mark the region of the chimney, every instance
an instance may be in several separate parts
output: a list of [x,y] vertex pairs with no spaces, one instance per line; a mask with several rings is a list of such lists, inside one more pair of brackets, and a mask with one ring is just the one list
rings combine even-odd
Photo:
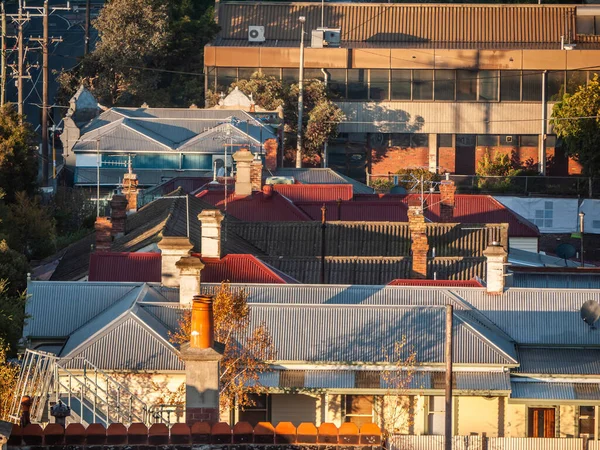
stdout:
[[122,186],[123,184],[122,192],[125,197],[127,201],[127,205],[126,209],[127,213],[133,213],[137,211],[138,182],[137,175],[131,172],[131,167],[129,172],[124,174],[123,179]]
[[236,163],[236,170],[235,193],[236,197],[244,197],[252,195],[251,170],[251,165],[254,158],[251,152],[247,148],[243,148],[232,155]]
[[453,222],[454,218],[455,198],[456,187],[454,182],[449,179],[449,175],[447,172],[445,180],[441,182],[440,187],[440,222]]
[[262,189],[263,194],[265,198],[271,198],[273,195],[274,190],[273,185],[264,185]]
[[262,170],[263,166],[262,164],[262,160],[259,154],[255,154],[255,155],[251,165],[251,183],[253,192],[261,191],[262,187]]
[[112,237],[111,232],[112,228],[112,224],[109,218],[105,217],[98,217],[95,222],[96,248],[96,252],[109,252],[111,249]]
[[161,252],[161,282],[163,286],[172,287],[176,287],[180,285],[180,271],[176,265],[181,258],[189,256],[193,247],[188,238],[186,237],[177,237],[165,236],[157,245]]
[[112,231],[111,232],[112,236],[116,238],[123,236],[125,234],[126,224],[126,220],[127,200],[125,196],[117,194],[113,196],[110,202],[111,210]]
[[420,279],[427,279],[427,257],[429,246],[426,231],[426,225],[423,208],[421,202],[421,198],[416,196],[410,196],[408,200],[408,213],[409,227],[411,239],[412,263],[411,278]]
[[223,345],[214,342],[214,330],[213,297],[208,295],[195,295],[193,300],[191,315],[191,331],[190,342],[181,345],[180,354],[185,363],[186,385],[186,422],[190,425],[196,422],[204,422],[215,423],[219,422],[219,365],[223,352]]
[[503,293],[505,286],[505,271],[507,260],[507,253],[503,246],[499,243],[494,241],[491,245],[489,245],[483,253],[487,261],[487,277],[486,281],[487,287],[487,293],[495,295],[500,295]]
[[188,306],[193,303],[193,299],[200,293],[200,275],[204,265],[198,257],[188,256],[183,256],[175,263],[176,267],[179,271],[179,293],[180,305]]
[[201,223],[201,253],[204,258],[214,258],[221,259],[222,252],[221,243],[221,224],[224,219],[223,214],[218,210],[204,210],[197,216]]

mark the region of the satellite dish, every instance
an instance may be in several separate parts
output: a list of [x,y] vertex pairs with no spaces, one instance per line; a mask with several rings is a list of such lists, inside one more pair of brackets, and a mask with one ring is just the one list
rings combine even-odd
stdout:
[[600,305],[597,301],[593,300],[588,300],[581,306],[581,317],[583,321],[587,324],[593,329],[595,329],[594,325],[600,317]]
[[557,256],[565,260],[565,264],[567,267],[567,259],[569,259],[575,256],[577,252],[576,248],[572,245],[568,243],[562,243],[556,247],[555,252]]
[[390,190],[390,194],[403,194],[401,195],[407,194],[407,190],[402,186],[397,185],[397,186],[392,187]]

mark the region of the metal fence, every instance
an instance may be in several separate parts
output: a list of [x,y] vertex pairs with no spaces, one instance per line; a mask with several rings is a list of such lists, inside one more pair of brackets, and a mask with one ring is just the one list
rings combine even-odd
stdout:
[[[600,446],[599,441],[589,441],[585,439],[573,438],[512,438],[506,437],[498,438],[494,437],[472,436],[454,436],[452,446],[453,450],[600,450]],[[444,450],[444,446],[445,440],[444,436],[424,436],[402,435],[395,435],[390,437],[389,450]]]
[[[498,176],[454,175],[449,176],[454,181],[457,187],[457,192],[465,193],[497,194],[539,196],[575,196],[585,198],[600,198],[600,178],[582,177],[519,176],[512,177]],[[397,174],[390,173],[369,175],[368,184],[379,192],[386,193],[398,191],[397,185],[409,191],[412,189],[419,191],[421,187],[413,181],[407,182],[405,176]],[[430,183],[425,180],[424,189],[429,192]]]

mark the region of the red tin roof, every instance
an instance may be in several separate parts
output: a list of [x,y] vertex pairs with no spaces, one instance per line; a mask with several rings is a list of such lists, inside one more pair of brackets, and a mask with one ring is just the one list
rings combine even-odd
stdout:
[[[161,282],[161,253],[128,253],[96,252],[91,255],[90,260],[89,281],[126,282]],[[275,284],[298,283],[295,279],[283,273],[251,255],[247,254],[229,254],[220,259],[212,258],[203,258],[198,254],[193,255],[200,257],[205,266],[201,273],[201,281],[211,283],[219,283],[223,281],[229,281],[235,283],[271,283]]]
[[[277,192],[272,192],[270,196],[262,192],[254,192],[251,196],[245,197],[237,197],[233,191],[227,195],[227,213],[241,220],[250,222],[271,221],[309,221],[312,219],[291,201]],[[216,189],[206,189],[196,194],[196,196],[224,211],[225,209],[224,190],[220,188]]]
[[92,281],[131,282],[160,282],[161,278],[161,253],[127,253],[105,252],[96,252],[91,254],[88,279]]
[[442,280],[420,279],[396,279],[391,281],[388,285],[393,286],[421,286],[444,287],[484,287],[481,283],[475,279],[467,280]]
[[349,184],[279,184],[273,186],[274,190],[285,196],[293,202],[309,201],[322,202],[331,202],[340,200],[347,201],[352,200],[353,196],[353,187]]

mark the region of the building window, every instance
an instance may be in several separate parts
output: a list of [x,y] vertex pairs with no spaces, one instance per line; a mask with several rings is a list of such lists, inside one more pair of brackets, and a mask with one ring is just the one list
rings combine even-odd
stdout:
[[328,69],[327,71],[329,79],[328,80],[328,88],[330,92],[335,97],[342,98],[346,98],[346,69]]
[[345,402],[345,422],[350,422],[354,423],[359,427],[363,424],[373,422],[373,416],[374,396],[354,395],[346,395]]
[[450,101],[455,99],[455,70],[435,70],[435,100],[446,100]]
[[389,70],[370,70],[370,87],[369,98],[375,100],[389,100],[389,88],[390,74]]
[[482,147],[497,147],[499,144],[499,136],[497,135],[478,135],[477,138],[477,146]]
[[308,68],[310,69],[304,69],[304,73],[303,76],[304,80],[317,80],[323,82],[324,80],[324,75],[320,69],[312,69]]
[[537,209],[534,211],[535,217],[533,221],[536,226],[541,227],[551,228],[553,225],[553,201],[544,201],[544,209]]
[[433,100],[433,70],[413,70],[413,100]]
[[549,71],[547,74],[547,101],[560,101],[565,93],[565,71]]
[[499,138],[499,146],[504,147],[514,147],[518,146],[518,137],[514,135],[500,135]]
[[528,437],[545,438],[555,438],[555,408],[529,408],[528,413]]
[[293,69],[285,68],[283,69],[282,70],[282,80],[284,84],[288,85],[297,84],[299,81],[299,69]]
[[347,75],[347,80],[348,99],[355,100],[366,100],[368,97],[367,70],[365,69],[349,69]]
[[444,396],[429,396],[429,404],[427,420],[427,434],[432,435],[443,435],[445,431],[445,400]]
[[587,71],[566,71],[566,92],[570,94],[576,93],[579,88],[587,84]]
[[499,72],[491,70],[485,70],[479,72],[479,101],[498,101],[499,97]]
[[239,410],[239,421],[245,421],[249,423],[253,426],[255,426],[260,422],[266,422],[270,421],[270,407],[269,409],[270,397],[266,394],[249,394],[249,398],[253,404],[244,408]]
[[443,148],[441,147],[449,148],[454,147],[453,142],[453,135],[451,134],[439,134],[438,137],[438,147]]
[[501,101],[521,101],[521,71],[500,71],[500,97]]
[[579,435],[578,437],[582,438],[595,439],[596,432],[595,413],[595,406],[579,406]]
[[576,33],[583,35],[600,35],[600,16],[585,15],[587,16],[576,16]]
[[220,91],[226,92],[231,84],[237,81],[237,68],[233,68],[219,67],[217,70],[217,89],[220,93]]
[[259,72],[259,68],[239,68],[238,71],[238,79],[243,80],[249,80],[254,73]]
[[457,78],[456,97],[458,101],[477,101],[477,72],[473,71],[465,70],[457,70],[456,76]]
[[540,71],[522,71],[522,78],[523,76],[522,83],[523,86],[522,91],[522,101],[541,102],[542,86],[542,75]]
[[522,147],[538,147],[539,145],[539,136],[537,135],[521,135],[519,139],[519,145]]
[[207,67],[206,71],[207,83],[207,88],[210,90],[214,91],[216,88],[216,74],[217,72],[215,67]]
[[271,76],[279,80],[281,80],[281,69],[279,68],[261,68],[260,70],[262,74],[263,74],[267,76]]
[[392,70],[391,82],[391,96],[392,100],[410,100],[411,96],[412,70]]

